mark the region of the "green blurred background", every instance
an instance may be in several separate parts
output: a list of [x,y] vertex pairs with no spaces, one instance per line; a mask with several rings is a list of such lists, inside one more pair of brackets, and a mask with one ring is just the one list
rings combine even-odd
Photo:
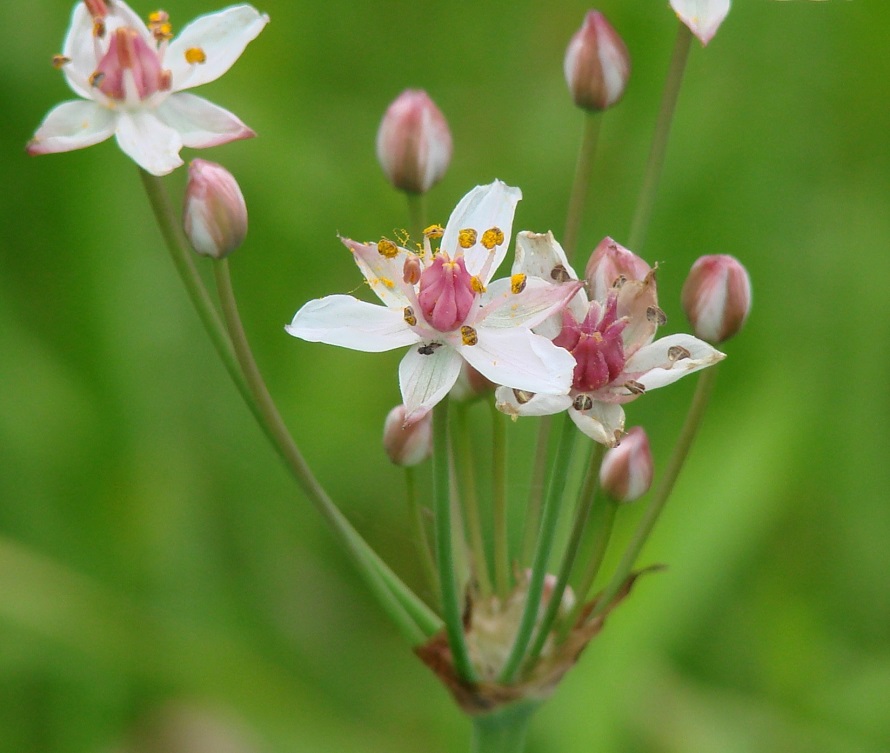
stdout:
[[[2,169],[0,328],[0,751],[249,751],[454,751],[466,749],[470,729],[434,678],[402,643],[275,457],[219,365],[159,240],[135,168],[111,142],[79,152],[30,159],[22,148],[50,106],[72,95],[48,61],[60,49],[72,3],[61,0],[4,3],[7,33],[0,52]],[[755,304],[746,330],[728,345],[711,411],[667,512],[641,560],[671,566],[641,583],[534,721],[530,751],[633,753],[780,751],[874,753],[890,750],[890,479],[887,376],[890,353],[890,170],[887,33],[890,7],[865,0],[739,0],[709,48],[694,44],[644,257],[660,263],[660,301],[673,332],[685,329],[678,294],[689,265],[702,253],[733,253],[751,270]],[[412,584],[418,585],[400,479],[378,446],[382,420],[397,398],[397,353],[368,355],[292,340],[282,327],[307,298],[358,289],[361,280],[335,233],[373,239],[407,223],[404,202],[383,180],[372,152],[377,125],[386,105],[405,87],[426,87],[449,119],[456,144],[452,168],[430,197],[431,219],[443,220],[467,189],[498,177],[524,189],[515,228],[561,232],[582,118],[569,103],[561,73],[564,47],[588,8],[581,3],[267,2],[272,22],[227,76],[199,92],[240,115],[260,137],[203,152],[238,176],[252,214],[247,245],[231,261],[243,317],[273,394],[319,475],[358,527]],[[664,0],[605,0],[600,6],[630,46],[635,70],[624,101],[606,117],[582,243],[591,249],[604,234],[626,239],[677,23]],[[694,386],[692,379],[630,405],[629,421],[646,425],[663,464]],[[206,0],[178,0],[166,7],[177,26],[217,7]],[[203,738],[205,747],[178,748],[163,734]],[[626,537],[642,507],[625,510],[617,535]],[[510,432],[520,451],[532,435],[521,423]],[[186,173],[179,170],[167,182],[179,197]]]

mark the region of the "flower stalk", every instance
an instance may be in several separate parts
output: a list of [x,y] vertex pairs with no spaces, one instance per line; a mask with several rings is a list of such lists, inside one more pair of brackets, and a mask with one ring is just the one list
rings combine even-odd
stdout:
[[597,145],[601,128],[602,116],[599,112],[587,112],[585,116],[583,133],[579,149],[567,213],[565,229],[562,239],[563,247],[568,257],[575,256],[579,235],[591,181]]

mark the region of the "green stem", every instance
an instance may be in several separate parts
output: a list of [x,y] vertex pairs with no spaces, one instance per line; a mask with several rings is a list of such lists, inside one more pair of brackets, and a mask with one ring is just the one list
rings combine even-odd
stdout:
[[602,120],[601,113],[586,113],[583,134],[576,163],[576,168],[570,198],[565,229],[562,240],[562,244],[568,258],[571,259],[576,250],[581,225],[592,175],[593,166]]
[[416,469],[412,467],[404,467],[406,495],[409,516],[413,522],[415,530],[416,545],[419,558],[422,564],[428,587],[434,595],[434,601],[438,599],[439,589],[435,564],[430,545],[423,515],[423,510],[418,501],[416,477]]
[[617,594],[632,571],[637,559],[670,495],[674,485],[684,464],[704,415],[717,373],[716,367],[710,367],[700,374],[688,413],[667,466],[642,518],[638,524],[632,539],[611,579],[599,599],[598,603],[591,616],[596,616],[604,612]]
[[425,194],[406,193],[409,213],[410,223],[409,231],[412,238],[419,242],[422,240],[422,235],[423,231],[426,226],[425,220],[426,214],[426,203]]
[[584,481],[577,503],[570,536],[563,558],[557,580],[534,640],[525,660],[526,667],[533,666],[543,648],[561,606],[564,591],[569,580],[583,537],[590,511],[597,492],[599,481],[599,471],[605,448],[601,443],[594,443],[588,463]]
[[642,187],[628,239],[628,247],[635,252],[640,253],[645,240],[665,159],[668,142],[675,109],[682,83],[692,38],[692,34],[683,23],[678,23],[678,32],[666,81]]
[[574,423],[564,416],[563,428],[557,453],[552,466],[547,498],[545,502],[540,533],[527,591],[526,601],[514,643],[498,680],[504,684],[513,682],[520,667],[533,634],[538,613],[546,572],[558,521],[562,498],[566,483],[574,444],[578,431]]
[[464,681],[472,682],[476,681],[476,674],[470,660],[464,636],[462,613],[463,604],[456,577],[452,544],[451,500],[449,479],[450,475],[448,417],[448,399],[444,398],[435,406],[433,420],[434,445],[433,466],[435,510],[435,530],[436,556],[441,592],[443,617],[456,673]]
[[504,422],[507,418],[497,409],[494,401],[490,399],[489,404],[491,412],[492,430],[492,478],[495,576],[497,592],[503,599],[507,596],[510,586],[510,567],[507,514],[506,471],[506,431]]
[[226,259],[215,261],[214,271],[224,317],[235,352],[266,431],[273,439],[273,443],[303,491],[331,528],[352,559],[379,602],[413,644],[419,644],[439,629],[441,624],[436,616],[388,567],[355,530],[329,497],[310,469],[284,423],[270,395],[251,351],[237,308]]
[[524,750],[528,730],[534,712],[538,704],[520,703],[494,713],[472,717],[473,731],[471,753],[520,753]]
[[529,484],[529,498],[527,502],[521,556],[521,563],[529,562],[533,558],[535,544],[538,538],[544,493],[549,444],[553,425],[553,418],[550,414],[542,417],[539,424],[531,478]]

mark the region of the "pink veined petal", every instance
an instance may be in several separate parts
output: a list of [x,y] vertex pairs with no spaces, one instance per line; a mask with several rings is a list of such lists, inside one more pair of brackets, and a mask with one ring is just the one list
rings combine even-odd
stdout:
[[523,396],[525,402],[520,402],[514,389],[502,386],[497,388],[495,392],[496,407],[500,411],[511,416],[539,416],[556,414],[569,408],[572,403],[572,397],[566,394],[560,395],[552,395],[541,393],[527,394]]
[[392,309],[358,300],[349,295],[334,295],[310,301],[297,312],[292,321],[285,329],[291,335],[312,342],[320,342],[366,352],[382,352],[418,342],[419,338],[407,325],[400,313]]
[[141,167],[153,175],[166,175],[184,163],[178,155],[183,143],[178,132],[160,121],[151,111],[121,111],[117,118],[116,136],[119,147]]
[[407,250],[399,248],[396,256],[388,258],[380,254],[376,243],[359,243],[347,238],[341,237],[341,241],[349,248],[357,265],[373,291],[384,304],[391,307],[404,307],[410,305],[413,298],[413,287],[404,283],[404,264],[409,255]]
[[706,343],[688,334],[676,334],[658,340],[640,349],[625,365],[624,373],[627,377],[640,383],[647,391],[670,384],[689,374],[714,364],[725,358],[724,354]]
[[[249,42],[256,38],[268,22],[270,18],[246,3],[230,7],[218,12],[201,16],[186,26],[170,44],[165,54],[164,64],[172,72],[172,85],[174,91],[190,88],[213,81],[225,73],[240,56]],[[186,50],[199,47],[206,54],[206,62],[191,64],[186,59]]]
[[[485,273],[482,277],[483,284],[487,284],[506,255],[511,240],[512,226],[516,205],[522,196],[520,188],[508,186],[499,180],[485,186],[477,186],[464,196],[453,211],[446,225],[440,248],[453,256],[459,251],[458,236],[461,229],[473,229],[477,231],[477,243],[463,252],[467,270],[472,275],[480,275],[485,267]],[[486,230],[497,227],[504,233],[504,241],[491,252],[481,244],[483,234]],[[493,254],[493,258],[486,269],[486,263]]]
[[730,0],[671,0],[671,6],[681,20],[699,39],[706,46],[713,37],[730,10]]
[[59,104],[49,112],[27,147],[29,153],[35,155],[69,151],[86,147],[102,142],[115,132],[116,118],[113,112],[91,101],[74,100]]
[[506,329],[483,328],[477,329],[478,342],[474,345],[460,346],[460,353],[466,361],[484,376],[497,384],[528,391],[554,394],[567,393],[571,385],[575,361],[569,352],[556,346],[552,342],[520,326]]
[[505,278],[492,282],[481,301],[482,309],[471,323],[476,323],[481,326],[497,328],[524,326],[529,328],[536,327],[553,314],[558,313],[581,288],[581,282],[557,284],[550,284],[537,277],[528,277],[525,283],[525,288],[519,293],[513,293],[511,280]]
[[183,146],[194,148],[205,148],[255,136],[255,132],[230,112],[200,97],[190,93],[175,93],[168,97],[154,112],[158,119],[179,133]]
[[456,381],[461,370],[462,360],[457,352],[445,344],[431,349],[427,346],[412,347],[401,361],[399,369],[399,380],[402,397],[406,410],[406,422],[419,419],[427,413],[441,400],[445,397]]
[[594,401],[592,408],[587,411],[582,412],[573,408],[569,408],[569,416],[582,432],[596,441],[609,447],[616,447],[624,430],[625,418],[623,408],[619,405]]

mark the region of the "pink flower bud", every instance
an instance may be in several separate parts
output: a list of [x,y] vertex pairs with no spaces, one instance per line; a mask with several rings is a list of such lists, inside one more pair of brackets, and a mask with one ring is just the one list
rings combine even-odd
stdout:
[[641,258],[616,242],[611,237],[606,237],[596,247],[587,264],[585,271],[585,276],[588,286],[588,294],[592,300],[605,300],[610,290],[619,287],[624,280],[644,280],[651,270],[648,264]]
[[748,315],[751,305],[751,288],[748,273],[738,260],[728,255],[701,256],[692,267],[682,290],[682,305],[697,337],[713,344],[718,344],[730,338],[740,331]]
[[630,73],[630,61],[627,47],[621,38],[599,11],[589,11],[580,29],[572,38],[568,46],[564,61],[564,70],[567,83],[574,102],[577,106],[590,111],[603,110],[617,103],[623,95]]
[[246,205],[240,189],[234,177],[221,165],[196,158],[189,166],[189,178],[185,196],[183,220],[185,232],[193,248],[197,253],[219,259],[225,257],[241,245],[246,235],[248,220]]
[[424,90],[405,90],[388,108],[379,127],[376,146],[378,159],[386,176],[397,189],[411,193],[425,193],[442,178],[449,165],[452,152],[452,141],[449,127],[442,113]]
[[422,417],[410,423],[406,423],[406,410],[404,405],[399,405],[392,409],[385,420],[383,438],[384,449],[392,462],[397,465],[404,466],[410,466],[417,465],[428,457],[432,451],[432,412],[428,412]]
[[670,0],[670,4],[680,20],[705,46],[712,39],[730,10],[730,0]]
[[653,461],[648,438],[645,431],[640,427],[633,427],[622,439],[618,446],[606,452],[600,471],[600,483],[604,491],[612,498],[620,502],[631,502],[639,498],[649,490],[653,477]]

